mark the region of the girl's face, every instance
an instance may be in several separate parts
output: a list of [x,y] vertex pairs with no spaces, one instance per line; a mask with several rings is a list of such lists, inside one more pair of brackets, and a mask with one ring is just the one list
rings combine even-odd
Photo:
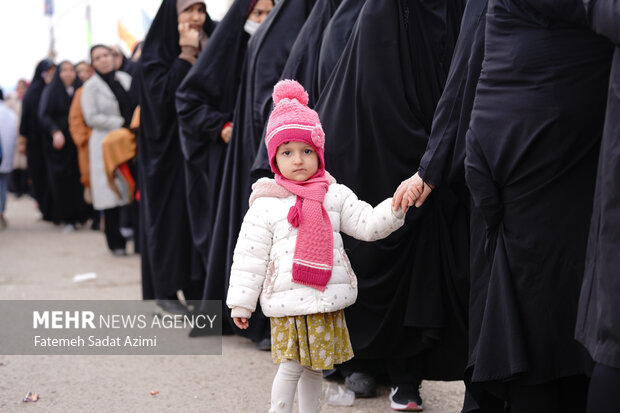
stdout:
[[274,4],[273,0],[258,0],[255,5],[247,19],[260,24],[267,18],[267,16],[273,8]]
[[59,75],[62,82],[65,86],[71,86],[74,82],[76,78],[76,73],[74,68],[72,64],[68,62],[66,62],[61,65],[60,69],[60,73]]
[[319,164],[319,158],[312,146],[302,142],[294,141],[289,142],[285,142],[278,147],[275,158],[275,162],[281,174],[286,178],[293,181],[302,182],[308,180],[317,172]]
[[86,82],[91,76],[93,72],[91,66],[85,63],[81,63],[76,66],[77,75],[82,82]]
[[195,30],[200,31],[206,19],[206,6],[202,3],[195,3],[186,9],[178,15],[178,24],[189,23],[190,28]]

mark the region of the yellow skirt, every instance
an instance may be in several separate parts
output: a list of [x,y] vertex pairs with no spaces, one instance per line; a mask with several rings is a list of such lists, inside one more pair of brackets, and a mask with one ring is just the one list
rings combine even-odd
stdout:
[[289,360],[296,360],[302,365],[316,369],[331,370],[334,364],[340,364],[354,357],[343,309],[330,313],[322,313],[299,316],[277,317],[270,317],[271,331],[271,346],[274,363],[279,363]]

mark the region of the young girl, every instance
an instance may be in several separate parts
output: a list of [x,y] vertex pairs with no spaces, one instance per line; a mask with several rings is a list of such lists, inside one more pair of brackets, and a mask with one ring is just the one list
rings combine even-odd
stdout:
[[265,141],[275,180],[263,178],[254,183],[249,209],[244,219],[234,253],[227,302],[236,326],[246,329],[259,297],[263,313],[271,319],[272,360],[280,365],[273,382],[270,412],[291,412],[296,388],[299,384],[299,412],[317,412],[322,388],[322,371],[351,359],[353,355],[343,309],[353,304],[357,296],[357,281],[344,250],[340,231],[361,240],[371,241],[383,238],[402,226],[404,219],[403,211],[393,212],[389,198],[374,208],[362,201],[346,186],[339,184],[325,171],[324,154],[324,135],[317,113],[308,107],[308,95],[300,84],[292,80],[284,80],[275,85],[273,94],[274,108],[269,119]]

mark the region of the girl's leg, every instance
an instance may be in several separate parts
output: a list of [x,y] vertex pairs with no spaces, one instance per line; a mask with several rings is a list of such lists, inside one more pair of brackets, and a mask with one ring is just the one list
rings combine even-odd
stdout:
[[303,368],[297,361],[290,360],[280,364],[278,371],[273,381],[271,397],[271,406],[270,413],[292,413],[293,402],[297,385],[302,374]]
[[318,413],[319,409],[319,403],[322,392],[322,370],[314,370],[308,367],[304,367],[303,372],[299,381],[299,413]]

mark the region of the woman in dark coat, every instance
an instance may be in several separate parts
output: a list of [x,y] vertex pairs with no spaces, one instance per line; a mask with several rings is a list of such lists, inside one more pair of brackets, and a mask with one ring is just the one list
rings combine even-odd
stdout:
[[58,69],[49,85],[44,89],[39,107],[39,118],[46,133],[42,141],[43,152],[46,160],[48,178],[57,219],[66,225],[63,231],[69,232],[75,229],[75,223],[86,221],[91,215],[91,209],[84,200],[77,159],[77,149],[70,134],[68,126],[68,115],[74,91],[82,84],[77,75],[74,67],[69,61],[64,61],[59,64]]
[[143,299],[173,300],[161,304],[173,304],[172,311],[185,311],[177,302],[177,290],[183,290],[187,299],[199,299],[202,289],[201,271],[198,255],[193,247],[187,210],[184,162],[179,141],[178,123],[175,107],[175,92],[195,62],[198,54],[204,49],[208,36],[213,32],[214,24],[208,15],[204,1],[180,0],[164,0],[145,39],[140,62],[138,89],[141,108],[141,124],[138,136],[138,158],[140,174],[141,218],[141,230],[147,235],[141,238],[147,245],[141,245],[142,259],[149,262],[142,266],[151,270],[143,272]]
[[584,280],[581,292],[575,337],[585,346],[596,363],[591,379],[588,396],[588,413],[614,413],[620,411],[620,293],[619,259],[620,241],[617,234],[620,229],[620,194],[618,190],[620,186],[620,123],[618,115],[620,111],[620,29],[620,0],[605,1],[583,1],[588,9],[590,24],[594,31],[610,39],[616,44],[609,85],[606,116],[600,154],[593,209],[586,259]]
[[[234,112],[232,136],[227,151],[212,236],[216,242],[210,243],[206,275],[208,281],[216,277],[225,277],[225,292],[228,288],[228,281],[234,248],[243,217],[248,208],[248,201],[251,191],[251,185],[254,181],[250,173],[259,145],[263,145],[262,136],[271,108],[271,95],[274,85],[280,78],[281,73],[295,39],[315,3],[315,0],[280,0],[249,41],[241,76],[241,84]],[[246,336],[259,343],[269,337],[269,321],[261,314],[250,328],[243,331]],[[205,296],[210,293],[205,290]]]
[[[206,48],[177,90],[176,99],[180,130],[180,141],[185,163],[185,171],[187,191],[187,201],[193,241],[201,256],[205,269],[207,264],[208,253],[222,178],[224,161],[232,129],[233,113],[241,79],[241,71],[250,35],[244,27],[250,22],[260,24],[265,20],[273,5],[273,0],[237,0],[231,7],[211,37]],[[203,300],[221,300],[224,306],[226,297],[225,278],[219,273],[205,279]],[[229,311],[223,313],[228,316]]]
[[53,215],[53,203],[47,177],[47,169],[42,147],[42,141],[47,134],[41,125],[38,112],[41,96],[45,87],[51,80],[56,68],[55,64],[47,58],[38,63],[30,85],[23,99],[20,126],[20,135],[24,136],[27,140],[26,153],[28,161],[28,174],[32,182],[33,194],[45,221],[58,221]]
[[[352,35],[316,106],[329,140],[325,151],[328,168],[337,180],[350,187],[363,198],[375,204],[391,194],[390,188],[395,187],[417,167],[426,147],[434,112],[445,82],[465,2],[443,1],[422,2],[417,0],[401,1],[368,0],[361,11]],[[394,389],[393,401],[400,405],[421,404],[417,388],[421,378],[453,380],[462,378],[466,354],[466,299],[459,273],[453,270],[453,252],[457,247],[452,245],[448,227],[454,195],[448,189],[441,196],[449,201],[439,204],[437,199],[408,214],[404,227],[384,240],[369,244],[345,238],[345,245],[358,279],[358,301],[346,314],[355,357],[353,366],[343,366],[343,372],[361,372],[373,360],[387,366]],[[357,380],[349,380],[349,386],[358,391]],[[372,392],[370,386],[360,386],[360,390]]]
[[474,203],[474,211],[482,215],[485,223],[485,252],[489,260],[490,274],[487,290],[473,291],[483,305],[469,308],[481,331],[471,352],[468,369],[472,390],[489,393],[497,397],[496,406],[486,406],[484,411],[503,412],[506,402],[511,412],[583,412],[591,359],[574,337],[578,299],[583,275],[588,228],[592,207],[596,168],[603,123],[612,49],[608,41],[588,31],[585,11],[580,0],[558,2],[554,0],[489,0],[486,26],[485,55],[466,141],[465,173]]

